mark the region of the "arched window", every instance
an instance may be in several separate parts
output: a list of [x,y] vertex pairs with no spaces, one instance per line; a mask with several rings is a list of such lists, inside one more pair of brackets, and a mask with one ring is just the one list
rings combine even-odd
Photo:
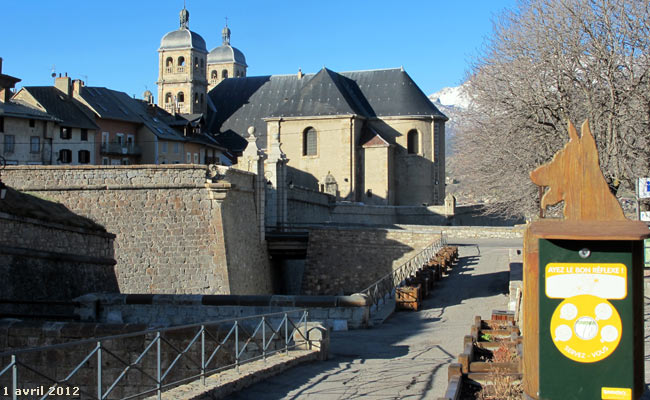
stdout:
[[172,57],[168,57],[166,60],[166,67],[172,67],[173,65],[173,59]]
[[199,103],[199,100],[198,93],[194,93],[194,103],[197,104]]
[[202,92],[200,95],[200,104],[202,105],[204,102],[204,96]]
[[165,103],[167,104],[172,102],[172,95],[169,91],[167,94],[166,92],[165,99]]
[[199,67],[199,64],[198,57],[195,57],[194,62],[194,67],[197,68]]
[[218,72],[216,70],[212,70],[211,73],[211,79],[218,79]]
[[413,129],[408,132],[407,137],[407,150],[408,154],[417,154],[419,151],[419,134],[417,130]]
[[228,78],[228,72],[225,68],[224,70],[222,70],[221,78],[224,79]]
[[308,156],[317,155],[317,134],[316,130],[312,127],[307,127],[303,132],[303,155]]
[[181,92],[178,92],[177,97],[177,102],[182,103],[184,102],[184,94],[181,90]]
[[200,68],[203,69],[204,67],[204,61],[201,57],[200,62]]
[[178,66],[184,66],[185,64],[185,58],[183,56],[179,56],[181,57],[178,57]]

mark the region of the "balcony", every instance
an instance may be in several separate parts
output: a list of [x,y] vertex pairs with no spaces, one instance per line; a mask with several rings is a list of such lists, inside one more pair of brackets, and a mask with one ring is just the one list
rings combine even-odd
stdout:
[[185,67],[183,66],[178,66],[177,69],[177,73],[184,73],[185,71]]
[[128,143],[113,142],[109,143],[102,143],[100,149],[100,153],[103,155],[116,155],[137,156],[141,155],[142,151],[141,147],[134,144]]

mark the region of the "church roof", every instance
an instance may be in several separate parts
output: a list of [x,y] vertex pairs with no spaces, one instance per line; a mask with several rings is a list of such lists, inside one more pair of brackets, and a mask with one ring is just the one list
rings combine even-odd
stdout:
[[266,148],[266,123],[262,118],[277,117],[326,116],[355,114],[364,117],[408,116],[429,116],[434,118],[447,120],[446,116],[437,109],[403,69],[393,69],[345,72],[339,73],[324,68],[316,74],[306,74],[300,78],[296,75],[280,75],[232,78],[221,81],[209,94],[210,100],[217,110],[210,115],[208,126],[210,132],[228,133],[230,137],[232,132],[242,137],[241,148],[229,148],[234,151],[243,150],[247,143],[243,138],[247,136],[248,126],[254,126],[259,135],[257,143],[260,148]]
[[207,49],[205,41],[199,34],[184,28],[177,29],[179,30],[171,31],[162,37],[159,50],[193,49],[207,53]]
[[207,58],[207,64],[232,63],[237,63],[247,67],[245,56],[240,50],[229,45],[222,45],[215,48],[210,51]]
[[165,50],[194,49],[202,52],[207,53],[207,49],[204,39],[198,34],[189,30],[189,12],[184,7],[179,14],[180,22],[180,26],[178,30],[172,31],[163,36],[159,50],[160,51]]

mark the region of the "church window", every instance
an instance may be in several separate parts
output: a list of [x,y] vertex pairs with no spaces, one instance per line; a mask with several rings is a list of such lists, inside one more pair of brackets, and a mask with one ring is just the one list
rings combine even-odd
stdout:
[[225,68],[223,71],[222,69],[222,74],[221,78],[224,79],[228,78],[228,72]]
[[184,103],[184,94],[181,90],[181,92],[178,92],[177,97],[177,102],[180,103]]
[[168,57],[166,60],[166,67],[172,67],[173,65],[173,59],[172,57]]
[[197,104],[199,103],[199,100],[198,93],[194,93],[194,103]]
[[419,135],[417,130],[413,129],[408,132],[407,137],[407,150],[408,154],[417,154],[419,150]]
[[309,127],[303,131],[303,155],[308,156],[317,155],[317,132],[313,127]]
[[199,64],[198,57],[195,57],[194,60],[194,68],[199,68]]
[[200,68],[203,69],[204,69],[204,61],[201,57],[200,62]]
[[169,91],[167,94],[166,92],[165,99],[165,103],[169,104],[170,103],[172,102],[172,95]]
[[204,102],[204,96],[201,92],[200,97],[200,104],[202,105]]
[[178,59],[178,66],[184,66],[185,64],[185,58],[182,56],[181,55]]
[[212,70],[211,73],[211,79],[218,79],[218,72],[216,70]]

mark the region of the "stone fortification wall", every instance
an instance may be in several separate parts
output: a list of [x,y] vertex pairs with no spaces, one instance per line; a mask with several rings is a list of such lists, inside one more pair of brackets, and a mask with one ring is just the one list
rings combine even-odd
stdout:
[[328,228],[326,229],[310,229],[306,264],[302,284],[302,293],[309,295],[330,295],[351,294],[362,290],[400,266],[422,249],[439,237],[439,232],[385,229],[350,229]]
[[[116,275],[120,293],[195,293],[199,294],[258,293],[270,293],[270,264],[255,228],[255,210],[250,176],[240,171],[222,169],[219,182],[206,179],[208,167],[196,165],[138,165],[134,166],[25,166],[7,167],[3,174],[3,181],[15,189],[33,193],[61,203],[74,212],[94,220],[116,235],[115,243]],[[248,281],[242,285],[242,276]]]
[[[102,291],[117,291],[117,285],[114,270],[115,263],[113,249],[114,235],[105,231],[103,227],[70,212],[59,205],[36,197],[23,194],[10,189],[0,205],[0,298],[12,300],[68,300],[86,293]],[[2,304],[0,308],[3,312],[21,313],[26,312],[21,305]]]
[[331,213],[334,206],[334,197],[325,193],[315,191],[311,189],[298,186],[287,189],[288,214],[287,217],[289,223],[307,223],[331,221]]

